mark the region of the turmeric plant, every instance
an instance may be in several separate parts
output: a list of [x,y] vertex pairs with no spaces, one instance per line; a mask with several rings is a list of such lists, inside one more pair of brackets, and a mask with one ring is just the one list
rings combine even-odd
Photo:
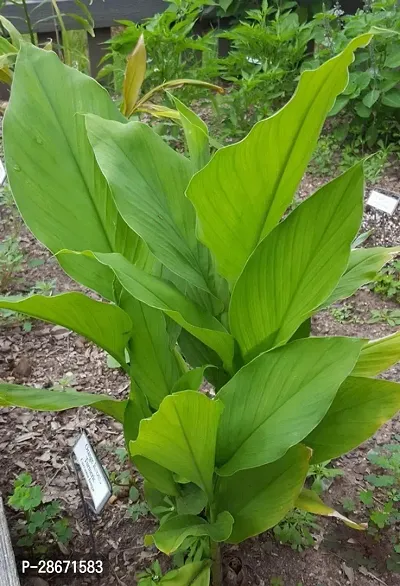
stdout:
[[[313,152],[326,116],[349,80],[347,70],[356,49],[370,42],[368,33],[353,40],[344,51],[315,70],[303,72],[297,90],[289,103],[273,116],[256,124],[244,141],[219,149],[210,160],[207,127],[192,111],[180,103],[190,159],[173,150],[147,124],[127,121],[98,82],[62,64],[54,54],[23,43],[16,64],[10,102],[4,121],[5,155],[10,184],[16,203],[29,229],[56,257],[62,268],[76,281],[102,295],[102,302],[76,291],[50,297],[36,295],[20,300],[0,298],[0,307],[64,326],[90,339],[113,356],[131,379],[130,393],[123,402],[106,395],[0,385],[0,404],[55,411],[89,404],[123,423],[126,443],[134,463],[145,480],[145,493],[151,510],[161,519],[159,529],[145,540],[169,555],[189,547],[188,563],[160,583],[201,586],[222,584],[219,548],[220,542],[237,543],[273,527],[294,507],[339,518],[357,529],[364,528],[341,516],[303,486],[309,466],[342,455],[368,438],[400,408],[400,384],[373,378],[400,359],[400,334],[373,341],[347,337],[311,337],[310,318],[323,307],[353,294],[362,285],[370,281],[399,249],[351,249],[362,219],[364,186],[362,162],[333,180],[288,213],[298,185]],[[215,393],[201,391],[203,375],[213,385]]]

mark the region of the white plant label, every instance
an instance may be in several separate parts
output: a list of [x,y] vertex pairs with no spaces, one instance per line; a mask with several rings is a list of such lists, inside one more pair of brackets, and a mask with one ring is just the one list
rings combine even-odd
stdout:
[[396,197],[389,196],[380,192],[373,190],[370,194],[366,204],[373,207],[390,215],[392,215],[396,209],[400,200]]
[[5,169],[2,161],[0,157],[0,186],[2,186],[3,185],[6,178],[6,171]]
[[96,455],[85,433],[83,432],[73,448],[73,452],[81,470],[91,495],[95,511],[98,515],[102,510],[112,494],[110,483],[103,468]]

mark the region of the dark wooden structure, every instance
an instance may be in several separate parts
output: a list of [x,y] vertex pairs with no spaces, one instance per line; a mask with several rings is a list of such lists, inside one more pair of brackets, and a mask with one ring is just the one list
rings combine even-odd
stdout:
[[[115,25],[115,21],[123,19],[138,22],[144,19],[164,10],[167,5],[163,0],[93,0],[92,5],[89,0],[82,0],[92,15],[95,25],[95,37],[88,36],[88,45],[91,68],[91,75],[96,76],[98,64],[105,50],[102,44],[111,37],[111,27]],[[51,1],[35,0],[27,0],[28,11],[30,15],[34,30],[39,35],[39,42],[45,41],[49,38],[54,38],[56,22],[52,17],[53,13]],[[23,34],[28,32],[24,16],[23,6],[19,4],[6,4],[2,11],[3,16],[7,17]],[[79,14],[80,10],[73,0],[57,0],[60,11],[64,14],[75,13]],[[77,21],[65,15],[63,18],[66,28],[73,30],[78,28]]]

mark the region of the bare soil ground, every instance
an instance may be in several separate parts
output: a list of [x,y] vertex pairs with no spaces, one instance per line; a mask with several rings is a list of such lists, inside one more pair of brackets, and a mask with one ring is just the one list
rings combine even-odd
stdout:
[[[43,487],[47,500],[58,499],[73,528],[74,538],[63,553],[56,548],[49,551],[49,556],[71,555],[77,558],[90,554],[90,539],[79,496],[76,478],[71,467],[70,453],[80,429],[85,429],[108,471],[118,471],[122,469],[114,449],[124,447],[121,426],[110,419],[86,408],[60,413],[38,413],[13,408],[0,411],[0,491],[5,499],[10,495],[15,477],[25,470]],[[228,546],[224,548],[225,585],[270,585],[272,577],[281,578],[283,586],[333,586],[346,584],[357,586],[400,585],[400,576],[386,571],[386,562],[394,529],[376,539],[367,533],[357,532],[330,519],[321,521],[315,546],[299,553],[286,546],[278,544],[270,531],[239,546]],[[66,378],[78,390],[111,394],[119,398],[127,395],[129,381],[121,371],[108,368],[105,355],[84,339],[61,328],[35,321],[30,331],[24,331],[22,322],[11,320],[0,326],[0,380],[34,386],[51,387]],[[21,586],[75,586],[94,583],[103,586],[136,584],[134,574],[158,557],[166,567],[168,560],[153,549],[143,547],[143,536],[154,528],[152,517],[146,516],[133,523],[129,516],[127,496],[114,499],[107,505],[102,516],[93,520],[97,553],[107,560],[107,571],[100,579],[89,576],[55,578],[21,577]],[[365,288],[348,301],[353,307],[352,319],[346,323],[337,322],[328,309],[314,317],[312,330],[315,335],[356,335],[374,339],[397,330],[385,323],[367,323],[372,309],[399,308],[395,303],[379,297]],[[337,478],[323,498],[342,512],[343,497],[355,498],[365,484],[364,476],[372,469],[365,455],[371,447],[393,441],[400,432],[400,418],[394,418],[379,431],[374,438],[333,464],[344,471],[343,477]],[[55,281],[55,293],[79,288],[62,273],[55,260],[23,226],[21,234],[21,244],[24,254],[23,269],[13,282],[10,293],[28,293],[37,281]],[[375,214],[366,211],[364,228],[377,227],[372,244],[394,245],[400,243],[400,209],[393,218],[382,217],[376,226]],[[0,241],[12,228],[11,215],[0,206]],[[306,177],[299,194],[305,196],[321,183],[314,177]],[[400,178],[393,174],[382,181],[382,187],[400,192]],[[8,507],[8,520],[13,536],[20,515]],[[385,373],[385,378],[400,382],[400,366]],[[350,515],[358,521],[367,521],[367,512],[360,507]],[[15,547],[19,560],[28,554]],[[37,266],[37,258],[45,263]]]

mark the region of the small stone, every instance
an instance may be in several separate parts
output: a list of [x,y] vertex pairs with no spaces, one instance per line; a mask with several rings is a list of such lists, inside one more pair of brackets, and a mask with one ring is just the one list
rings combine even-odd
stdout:
[[22,357],[16,364],[13,370],[13,374],[20,377],[24,378],[28,378],[31,374],[32,370],[32,367],[30,362],[28,358],[24,357]]

